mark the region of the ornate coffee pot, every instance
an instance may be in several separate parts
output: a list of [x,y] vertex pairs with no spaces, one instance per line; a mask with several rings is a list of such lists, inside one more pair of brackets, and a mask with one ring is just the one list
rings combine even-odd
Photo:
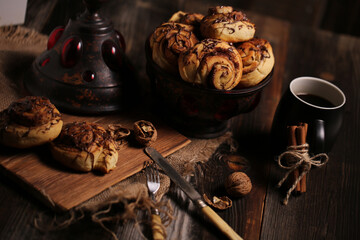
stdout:
[[48,97],[57,107],[63,111],[74,113],[88,114],[110,112],[123,110],[128,105],[135,83],[134,71],[125,54],[125,43],[123,37],[118,31],[114,30],[111,22],[99,15],[98,11],[102,5],[107,0],[84,0],[87,9],[75,20],[69,20],[67,27],[58,27],[53,30],[49,37],[46,51],[36,58],[32,65],[31,76],[24,79],[24,84],[26,88],[31,94]]

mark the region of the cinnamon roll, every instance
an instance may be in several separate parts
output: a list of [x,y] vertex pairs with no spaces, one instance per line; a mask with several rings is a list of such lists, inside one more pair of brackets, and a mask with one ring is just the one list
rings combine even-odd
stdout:
[[195,26],[195,27],[200,25],[201,20],[203,19],[204,15],[197,13],[188,13],[181,11],[179,11],[172,15],[172,16],[169,20],[169,22],[173,22],[185,24]]
[[51,141],[57,137],[61,130],[63,123],[60,112],[58,110],[50,101],[50,100],[44,97],[34,96],[27,96],[11,103],[7,109],[3,110],[0,114],[0,143],[9,146],[17,148],[26,148],[41,145]]
[[95,123],[83,122],[75,122],[65,124],[58,138],[51,143],[50,147],[53,158],[66,166],[75,170],[86,172],[93,170],[99,171],[103,173],[107,173],[111,170],[115,168],[118,160],[118,153],[116,149],[117,146],[114,140],[106,130],[101,126]]
[[266,39],[255,38],[251,40],[243,43],[236,47],[242,59],[243,65],[243,73],[242,78],[238,86],[239,88],[244,87],[250,87],[255,85],[261,82],[271,71],[274,65],[275,61],[274,55],[270,44]]
[[166,71],[172,73],[177,73],[178,69],[177,63],[178,61],[178,57],[180,53],[186,51],[199,41],[198,40],[193,32],[194,26],[177,23],[164,23],[156,29],[150,38],[150,46],[152,50],[152,58],[156,64]]
[[179,71],[183,80],[198,85],[223,90],[232,90],[239,82],[242,75],[242,63],[240,55],[234,47],[223,41],[214,39],[205,39],[197,44],[187,52],[180,54],[179,59]]
[[244,13],[240,11],[236,11],[230,6],[217,6],[217,7],[209,9],[208,15],[203,18],[200,24],[200,30],[202,35],[206,38],[211,38],[220,39],[229,42],[240,42],[249,40],[254,37],[255,31],[255,25],[251,22],[249,20]]

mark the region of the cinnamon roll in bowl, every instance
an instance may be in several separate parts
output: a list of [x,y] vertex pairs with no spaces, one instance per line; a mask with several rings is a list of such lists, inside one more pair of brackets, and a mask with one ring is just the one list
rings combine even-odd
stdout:
[[178,64],[179,62],[179,72],[183,80],[198,85],[202,85],[205,87],[213,88],[221,90],[230,90],[237,86],[242,76],[242,63],[240,55],[234,47],[223,41],[215,39],[205,39],[197,44],[188,51],[180,54]]
[[255,31],[255,24],[250,21],[243,12],[239,11],[235,11],[231,6],[218,6],[210,9],[209,8],[208,15],[203,18],[200,24],[200,30],[202,35],[206,38],[211,38],[220,39],[229,42],[235,43],[249,40],[254,37]]
[[239,45],[237,49],[241,56],[243,64],[243,73],[241,81],[237,87],[241,88],[254,86],[261,82],[271,72],[273,68],[275,63],[275,59],[272,48],[270,44],[267,40],[258,38],[254,38]]
[[178,11],[172,15],[168,22],[173,22],[185,24],[195,26],[193,27],[199,26],[202,19],[203,19],[204,15],[197,13],[189,13],[181,11]]
[[186,51],[196,44],[198,40],[193,32],[194,27],[190,25],[183,24],[177,23],[171,22],[173,23],[165,23],[158,27],[156,29],[150,38],[150,46],[152,50],[152,57],[155,62],[163,69],[168,72],[174,73],[178,73],[178,57],[180,53]]

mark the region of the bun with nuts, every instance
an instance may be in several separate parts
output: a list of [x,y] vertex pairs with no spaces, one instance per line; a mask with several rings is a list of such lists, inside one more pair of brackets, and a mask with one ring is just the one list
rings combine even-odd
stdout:
[[183,80],[194,84],[217,89],[226,90],[232,90],[239,82],[242,75],[242,63],[240,55],[234,47],[223,41],[214,39],[205,39],[197,44],[187,52],[182,53],[179,57],[179,71]]
[[240,11],[236,11],[230,6],[218,6],[210,9],[209,8],[208,15],[203,18],[200,25],[200,30],[202,35],[206,38],[211,38],[220,39],[229,42],[235,43],[249,40],[253,38],[255,33],[255,25],[251,22],[249,20],[244,13]]
[[55,160],[74,170],[86,172],[93,170],[99,171],[103,173],[107,173],[111,170],[115,168],[118,158],[117,146],[114,140],[106,130],[101,126],[95,123],[83,122],[75,122],[65,124],[58,138],[51,143],[51,152]]
[[236,47],[241,56],[243,65],[243,73],[241,81],[238,86],[238,88],[245,87],[250,87],[258,84],[270,73],[273,68],[275,61],[274,55],[270,44],[266,39],[255,38],[248,41],[242,43]]
[[50,101],[50,100],[44,97],[34,96],[28,96],[12,102],[9,107],[0,113],[0,143],[1,143],[7,146],[18,148],[27,148],[41,145],[51,141],[56,138],[59,134],[63,125],[60,112],[58,110]]

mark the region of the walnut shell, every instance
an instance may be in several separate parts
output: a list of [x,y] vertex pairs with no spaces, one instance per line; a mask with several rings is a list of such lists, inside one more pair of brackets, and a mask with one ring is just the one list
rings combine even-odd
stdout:
[[203,198],[209,205],[221,210],[223,210],[232,207],[232,203],[231,199],[230,199],[226,196],[219,197],[215,196],[212,197],[212,200],[210,200],[208,196],[204,193],[203,196]]
[[107,130],[107,131],[111,138],[115,141],[117,146],[117,150],[120,150],[122,146],[126,145],[127,143],[126,139],[130,134],[131,133],[130,129],[128,129],[119,124],[109,124]]
[[230,155],[226,155],[222,158],[223,160],[227,165],[230,170],[235,171],[240,171],[245,172],[250,168],[250,164],[248,160],[245,158],[239,155],[232,154]]
[[134,133],[136,141],[142,145],[148,146],[152,143],[156,141],[157,137],[157,131],[153,124],[151,122],[143,120],[140,120],[134,123]]
[[241,172],[234,172],[228,176],[225,182],[225,186],[226,190],[231,196],[235,197],[239,197],[243,196],[247,194],[251,191],[252,187],[252,184],[250,179],[245,173]]

